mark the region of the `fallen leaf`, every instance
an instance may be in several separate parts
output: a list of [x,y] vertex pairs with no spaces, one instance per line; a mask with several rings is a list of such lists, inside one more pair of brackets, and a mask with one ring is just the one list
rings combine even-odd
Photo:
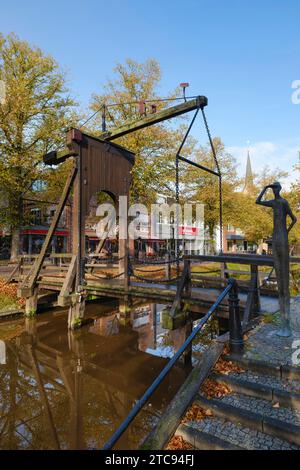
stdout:
[[213,415],[212,411],[209,409],[205,409],[196,404],[193,404],[187,411],[181,422],[184,424],[185,423],[189,421],[200,421],[208,417],[212,417]]
[[167,445],[165,449],[166,450],[189,450],[193,449],[193,446],[191,444],[184,440],[182,436],[178,435],[179,436],[173,436]]
[[280,408],[280,406],[279,402],[278,402],[274,404],[273,407],[274,408]]
[[226,384],[222,382],[218,382],[212,379],[206,379],[206,380],[202,386],[201,389],[205,396],[210,399],[213,398],[220,398],[229,394],[233,392],[232,391],[230,387]]
[[220,358],[215,365],[213,369],[214,371],[222,374],[227,375],[231,372],[241,373],[245,372],[245,370],[235,363],[231,361],[227,361],[221,358]]

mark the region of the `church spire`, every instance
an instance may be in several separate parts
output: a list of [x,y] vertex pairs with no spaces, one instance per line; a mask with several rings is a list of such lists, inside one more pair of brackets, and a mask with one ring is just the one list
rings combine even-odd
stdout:
[[250,153],[248,149],[247,158],[246,170],[244,186],[243,191],[244,193],[248,193],[249,191],[253,186],[253,175],[252,171],[250,157]]

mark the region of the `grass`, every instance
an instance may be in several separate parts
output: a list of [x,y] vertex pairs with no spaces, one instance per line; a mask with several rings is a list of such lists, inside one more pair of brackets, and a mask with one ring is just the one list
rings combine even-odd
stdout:
[[279,319],[278,315],[274,314],[267,313],[263,313],[262,315],[262,319],[265,324],[272,324],[277,325],[279,323]]
[[18,305],[16,301],[9,296],[1,293],[0,296],[0,312],[18,310],[20,310],[20,306]]
[[0,312],[15,310],[21,310],[24,306],[26,300],[18,298],[17,293],[17,284],[13,283],[6,284],[6,279],[0,278]]

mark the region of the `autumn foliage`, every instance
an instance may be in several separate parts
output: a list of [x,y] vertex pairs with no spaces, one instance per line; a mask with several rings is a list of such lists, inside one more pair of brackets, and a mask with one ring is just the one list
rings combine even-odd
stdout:
[[193,446],[184,440],[182,436],[178,435],[179,436],[173,436],[169,442],[165,449],[168,450],[189,450],[193,449]]
[[231,361],[227,361],[221,358],[220,358],[213,368],[214,372],[217,372],[221,374],[228,375],[230,372],[243,373],[244,371],[240,366],[235,363]]
[[212,379],[206,379],[201,389],[205,396],[210,399],[213,398],[220,398],[229,394],[232,392],[231,388],[226,384],[222,382],[218,382]]
[[7,298],[18,307],[23,308],[25,304],[25,299],[21,298],[21,299],[17,297],[17,284],[11,283],[6,283],[6,279],[0,278],[0,294],[1,298],[2,296]]
[[202,420],[206,418],[210,418],[214,415],[210,409],[205,409],[196,404],[193,404],[188,410],[185,415],[181,422],[182,422],[182,424],[186,423],[189,421],[198,421]]

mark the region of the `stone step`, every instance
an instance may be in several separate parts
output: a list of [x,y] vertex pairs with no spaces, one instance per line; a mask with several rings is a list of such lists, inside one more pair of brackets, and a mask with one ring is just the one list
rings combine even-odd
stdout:
[[232,422],[224,418],[217,417],[207,418],[200,421],[190,421],[184,424],[181,424],[175,434],[180,435],[197,450],[297,450],[300,448],[284,440],[240,424]]
[[228,375],[217,373],[212,373],[210,377],[211,379],[228,384],[233,391],[239,393],[246,395],[264,399],[269,401],[273,404],[279,403],[280,406],[300,411],[300,382],[292,381],[269,376],[260,375],[248,371],[243,373],[229,373]]
[[[194,449],[199,450],[242,450],[243,448],[238,446],[227,440],[221,438],[217,436],[213,433],[205,432],[197,428],[197,422],[191,422],[187,424],[181,424],[178,428],[175,434],[182,436],[185,441],[192,445]],[[204,420],[207,421],[213,421],[211,420]]]
[[239,365],[244,369],[259,373],[265,375],[281,378],[281,365],[273,364],[259,360],[251,360],[244,357],[238,357],[229,355],[225,355],[221,357],[227,361],[231,361]]
[[285,365],[267,362],[259,360],[250,359],[243,357],[239,357],[227,355],[224,355],[223,358],[225,360],[234,362],[238,364],[243,368],[249,371],[256,372],[265,375],[287,379],[296,380],[300,380],[300,366]]
[[208,399],[199,393],[196,401],[198,405],[206,408],[210,408],[215,416],[223,418],[237,424],[239,424],[270,435],[289,442],[296,445],[300,446],[300,412],[283,407],[274,407],[270,401],[260,398],[239,393],[234,393],[218,398]]

